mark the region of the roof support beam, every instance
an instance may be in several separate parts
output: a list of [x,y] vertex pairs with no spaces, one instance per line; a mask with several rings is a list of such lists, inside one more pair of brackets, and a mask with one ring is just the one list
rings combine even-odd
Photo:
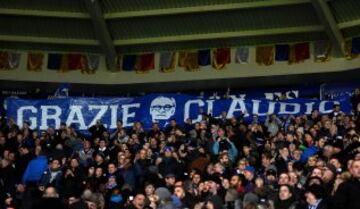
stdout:
[[340,29],[344,29],[352,27],[360,26],[360,19],[356,19],[358,20],[353,20],[345,22],[339,23],[338,26]]
[[109,31],[99,4],[98,0],[83,0],[87,9],[89,13],[94,26],[94,30],[97,37],[100,43],[107,62],[108,68],[111,71],[116,71],[116,66],[115,62],[117,54]]
[[302,4],[311,2],[309,0],[273,0],[269,1],[257,1],[251,2],[233,3],[213,5],[204,5],[187,7],[177,8],[156,9],[136,11],[131,11],[113,12],[105,13],[104,17],[107,19],[121,18],[140,17],[148,16],[169,15],[191,13],[209,12],[216,11],[232,10],[239,9],[248,9],[255,8],[280,6],[289,5]]
[[95,46],[99,45],[99,41],[98,40],[78,39],[60,38],[56,37],[45,37],[31,36],[11,35],[0,35],[0,41],[19,42],[41,43],[54,44],[60,44],[79,45],[88,45]]
[[340,30],[327,2],[328,1],[320,0],[311,0],[313,6],[317,14],[319,19],[324,26],[325,26],[325,30],[329,38],[333,45],[335,52],[336,56],[345,56],[345,51],[343,45],[344,47],[345,40]]
[[1,8],[0,8],[0,14],[3,15],[9,15],[28,16],[47,17],[69,18],[73,18],[88,19],[89,17],[89,15],[85,13],[77,12],[57,11],[36,10],[19,9]]
[[198,40],[216,39],[245,37],[258,36],[270,35],[291,34],[297,33],[314,32],[320,32],[324,30],[324,27],[320,25],[316,25],[314,26],[292,27],[287,28],[267,29],[254,30],[246,31],[228,32],[224,32],[204,34],[179,35],[170,36],[156,37],[152,37],[133,39],[124,39],[126,40],[119,39],[114,41],[115,46],[124,45],[148,44],[154,43],[169,42],[191,41]]

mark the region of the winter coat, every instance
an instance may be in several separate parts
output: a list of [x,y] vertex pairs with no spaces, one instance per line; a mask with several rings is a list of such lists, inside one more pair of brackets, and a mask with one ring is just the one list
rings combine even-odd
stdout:
[[360,179],[353,179],[339,185],[339,186],[333,198],[332,199],[332,205],[331,203],[333,209],[359,209],[360,207],[360,200],[359,196],[360,192]]

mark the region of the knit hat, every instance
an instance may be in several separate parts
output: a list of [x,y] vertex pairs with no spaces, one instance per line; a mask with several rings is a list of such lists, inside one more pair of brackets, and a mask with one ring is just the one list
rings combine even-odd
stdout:
[[155,194],[158,196],[160,201],[172,200],[171,199],[171,194],[167,188],[163,187],[160,187],[155,190]]
[[255,168],[252,166],[246,166],[245,169],[245,171],[252,172],[250,173],[255,173]]
[[252,193],[249,193],[245,194],[243,202],[244,207],[245,206],[250,203],[254,203],[257,204],[259,200],[258,196],[256,194]]

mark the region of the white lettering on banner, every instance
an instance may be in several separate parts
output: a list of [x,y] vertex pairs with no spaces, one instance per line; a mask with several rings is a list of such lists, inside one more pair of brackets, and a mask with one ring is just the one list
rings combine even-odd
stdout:
[[[247,111],[245,103],[243,99],[235,99],[233,100],[232,101],[230,107],[228,111],[227,118],[231,118],[233,117],[235,112],[248,113],[248,111]],[[247,117],[247,114],[244,116]]]
[[306,109],[305,115],[306,114],[307,115],[311,114],[312,111],[314,107],[313,107],[315,103],[316,102],[312,102],[308,103],[305,103]]
[[321,101],[319,105],[319,112],[322,114],[328,114],[333,112],[333,106],[331,106],[331,109],[327,110],[326,109],[326,104],[329,103],[333,103],[333,105],[338,104],[340,103],[336,101]]
[[68,125],[75,124],[79,124],[79,129],[81,130],[85,130],[87,129],[87,125],[86,127],[84,119],[82,112],[82,106],[70,106],[70,112],[67,118],[66,123]]
[[[108,109],[108,105],[89,105],[88,110],[89,108],[89,111],[95,110],[99,110],[97,114],[95,116],[91,122],[88,126],[89,127],[93,126],[93,124],[94,126],[97,120],[101,120],[102,118],[105,114]],[[107,128],[107,124],[103,124],[105,128]]]
[[207,114],[213,115],[213,105],[215,100],[206,100],[207,106]]
[[[35,114],[39,111],[33,106],[22,106],[24,107],[20,107],[17,111],[17,125],[20,127],[22,127],[24,120],[24,112],[26,111],[30,111]],[[29,117],[28,119],[30,122],[30,127],[31,129],[35,129],[37,126],[37,121],[36,117]]]
[[[196,99],[198,100],[190,100],[185,103],[184,110],[184,121],[186,121],[189,117],[190,119],[190,108],[192,104],[197,104],[198,108],[202,107],[206,104],[200,99]],[[200,113],[197,117],[198,118],[192,119],[192,123],[200,122],[202,117],[201,117]]]
[[[301,108],[300,104],[294,103],[286,103],[280,102],[280,109],[278,113],[279,114],[296,114],[300,113]],[[288,110],[288,107],[292,107],[293,108],[292,110]]]
[[275,109],[275,104],[277,103],[273,102],[268,102],[269,106],[268,107],[268,111],[263,113],[261,113],[259,112],[261,100],[252,100],[253,104],[253,107],[252,114],[257,114],[259,117],[274,113]]
[[110,129],[116,129],[117,127],[117,115],[118,107],[120,106],[116,105],[110,105],[111,115],[111,122]]
[[140,103],[135,103],[133,104],[125,104],[121,106],[123,110],[122,118],[122,122],[124,127],[130,127],[134,125],[134,123],[132,122],[128,122],[129,117],[130,118],[134,118],[135,116],[135,112],[131,112],[131,113],[129,112],[130,108],[140,108]]
[[[57,129],[60,127],[61,119],[60,121],[60,116],[62,112],[61,108],[58,106],[51,105],[47,106],[40,106],[41,112],[41,123],[40,130],[44,130],[48,128],[48,120],[54,120],[55,124],[55,127],[53,128]],[[55,113],[50,114],[49,112],[51,110]]]

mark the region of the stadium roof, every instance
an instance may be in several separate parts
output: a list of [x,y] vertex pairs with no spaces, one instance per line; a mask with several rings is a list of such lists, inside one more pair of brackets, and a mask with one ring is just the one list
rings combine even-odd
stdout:
[[108,60],[113,60],[116,54],[149,52],[171,50],[211,48],[218,47],[229,47],[322,40],[330,40],[334,46],[339,55],[343,54],[342,45],[346,39],[360,35],[360,0],[354,0],[30,0],[0,0],[0,47],[4,49],[27,50],[66,51],[98,53],[104,54]]

